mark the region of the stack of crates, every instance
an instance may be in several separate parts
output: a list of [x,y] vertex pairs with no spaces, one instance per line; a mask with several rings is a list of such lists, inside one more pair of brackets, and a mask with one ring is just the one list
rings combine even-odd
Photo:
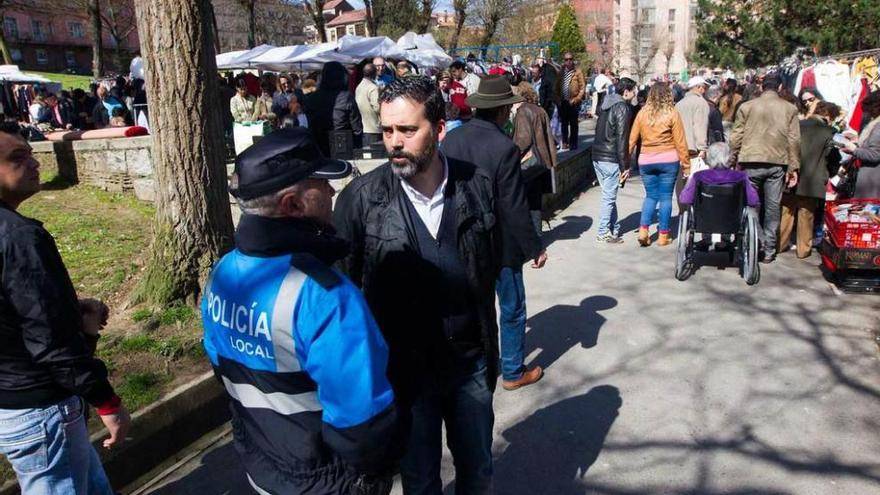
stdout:
[[831,272],[834,279],[844,290],[859,291],[880,291],[880,198],[852,199],[827,202],[824,216],[825,234],[820,250],[824,266]]

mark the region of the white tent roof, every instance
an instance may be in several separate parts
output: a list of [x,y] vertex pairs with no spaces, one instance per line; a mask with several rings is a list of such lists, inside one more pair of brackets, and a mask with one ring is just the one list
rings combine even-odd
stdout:
[[447,67],[452,63],[453,59],[437,44],[432,35],[430,33],[418,35],[412,32],[408,32],[397,41],[397,46],[406,52],[405,58],[410,61],[421,67],[433,67],[442,69]]
[[216,57],[216,63],[218,68],[222,69],[227,68],[228,64],[237,57],[247,52],[249,50],[239,50],[218,54]]
[[383,36],[377,37],[365,37],[354,35],[345,35],[339,41],[338,52],[352,57],[356,59],[362,59],[380,56],[386,58],[406,58],[407,55],[405,51],[398,47],[392,39]]
[[[249,62],[260,55],[274,48],[274,46],[264,44],[230,57],[221,64],[219,59],[217,62],[218,69],[228,69],[245,68],[249,67]],[[218,54],[218,59],[222,56],[228,54]],[[228,52],[232,54],[236,52]]]
[[23,73],[19,69],[17,65],[0,65],[0,81],[12,82],[26,84],[41,83],[45,84],[52,83],[54,82],[45,77],[34,74]]

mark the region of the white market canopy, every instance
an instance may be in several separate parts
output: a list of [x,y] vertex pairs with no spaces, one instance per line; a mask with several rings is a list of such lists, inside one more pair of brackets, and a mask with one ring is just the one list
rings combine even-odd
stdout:
[[379,56],[392,59],[405,59],[421,67],[430,67],[445,68],[453,61],[434,40],[430,34],[422,35],[408,33],[396,43],[388,37],[364,37],[347,34],[338,41],[311,45],[296,45],[280,47],[265,45],[249,50],[224,53],[216,56],[218,69],[250,68],[263,70],[280,71],[301,68],[319,68],[322,64],[333,61],[345,64],[355,64],[364,59]]
[[0,81],[24,84],[33,84],[37,83],[48,84],[55,82],[47,78],[39,75],[26,73],[20,71],[17,65],[0,65]]
[[253,59],[276,47],[270,45],[264,44],[248,50],[233,52],[228,52],[217,56],[217,63],[218,69],[237,69],[249,67],[248,62]]

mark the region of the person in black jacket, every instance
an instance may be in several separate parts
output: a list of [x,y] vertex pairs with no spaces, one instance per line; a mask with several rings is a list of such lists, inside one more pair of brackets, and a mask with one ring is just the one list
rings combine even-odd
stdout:
[[338,197],[334,219],[340,236],[351,243],[351,254],[340,262],[340,268],[362,289],[390,349],[389,376],[397,398],[413,414],[409,445],[401,463],[402,488],[407,495],[440,495],[443,485],[440,476],[442,423],[446,423],[447,441],[455,463],[456,493],[463,495],[490,494],[492,485],[493,393],[497,378],[498,338],[493,291],[499,269],[495,252],[496,219],[502,208],[495,203],[491,178],[471,163],[444,156],[438,150],[438,141],[445,136],[444,103],[434,83],[426,76],[411,76],[392,81],[380,95],[380,115],[383,138],[390,161],[349,184]]
[[719,109],[719,105],[722,95],[722,89],[718,86],[711,86],[706,91],[704,97],[708,102],[710,107],[707,144],[711,144],[725,141],[722,113]]
[[522,265],[531,258],[533,268],[542,268],[547,257],[530,215],[525,186],[522,176],[520,162],[522,155],[520,149],[499,127],[508,120],[512,104],[523,101],[522,96],[515,96],[506,78],[501,75],[481,79],[478,92],[467,97],[467,104],[477,109],[475,118],[446,137],[442,144],[442,150],[447,157],[469,163],[484,171],[491,178],[495,196],[498,203],[498,217],[501,229],[501,241],[500,262],[502,267],[496,286],[499,301],[501,334],[502,386],[509,391],[537,382],[542,376],[543,370],[537,366],[528,370],[524,365],[524,339],[526,315],[525,291],[522,276]]
[[109,382],[105,365],[94,357],[97,334],[106,322],[108,308],[96,300],[79,300],[52,237],[38,221],[22,216],[16,211],[21,203],[39,191],[39,164],[33,156],[29,145],[20,135],[0,132],[0,288],[0,451],[12,465],[24,494],[67,493],[113,495],[97,453],[91,446],[86,425],[84,400],[97,408],[97,413],[111,434],[103,446],[110,448],[122,445],[129,423],[128,414]]
[[329,62],[324,65],[321,75],[319,89],[305,97],[304,106],[309,125],[321,151],[326,156],[331,156],[330,149],[330,131],[351,131],[353,135],[353,144],[355,148],[361,147],[362,127],[361,117],[354,96],[348,91],[347,80],[348,74],[344,66],[337,62]]
[[554,80],[550,77],[545,77],[545,72],[550,72],[549,65],[540,66],[537,62],[530,67],[532,79],[531,83],[533,87],[538,94],[538,105],[544,109],[547,114],[548,119],[552,119],[555,109]]
[[629,78],[622,78],[617,86],[620,94],[610,93],[604,98],[600,107],[592,150],[593,167],[602,192],[597,234],[597,241],[615,244],[622,243],[616,203],[618,190],[621,184],[625,182],[629,175],[628,141],[634,113],[633,106],[636,102],[638,91],[636,82]]

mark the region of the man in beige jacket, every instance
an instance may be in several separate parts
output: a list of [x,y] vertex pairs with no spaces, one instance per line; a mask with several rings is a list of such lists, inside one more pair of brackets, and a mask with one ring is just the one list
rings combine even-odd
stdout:
[[[675,188],[677,198],[680,194],[690,174],[695,173],[705,168],[704,161],[707,147],[710,106],[708,102],[703,98],[708,85],[707,81],[701,76],[694,76],[688,82],[688,91],[684,98],[677,103],[675,107],[681,117],[688,146],[689,154],[691,161],[691,169],[687,172],[680,170]],[[679,203],[679,212],[687,207]]]
[[379,88],[376,82],[377,73],[377,69],[373,64],[369,63],[364,65],[363,70],[363,78],[356,88],[355,95],[356,104],[361,115],[363,127],[363,148],[368,148],[372,143],[381,141],[382,137],[379,116],[380,105],[379,104]]
[[783,190],[787,187],[794,187],[797,183],[800,160],[800,131],[797,107],[780,98],[777,92],[782,84],[776,75],[767,75],[762,84],[763,91],[760,97],[742,104],[736,114],[734,127],[731,134],[730,145],[732,154],[737,157],[739,164],[762,195],[761,204],[763,219],[761,240],[764,264],[772,262],[775,258],[778,231],[780,223],[780,206]]

